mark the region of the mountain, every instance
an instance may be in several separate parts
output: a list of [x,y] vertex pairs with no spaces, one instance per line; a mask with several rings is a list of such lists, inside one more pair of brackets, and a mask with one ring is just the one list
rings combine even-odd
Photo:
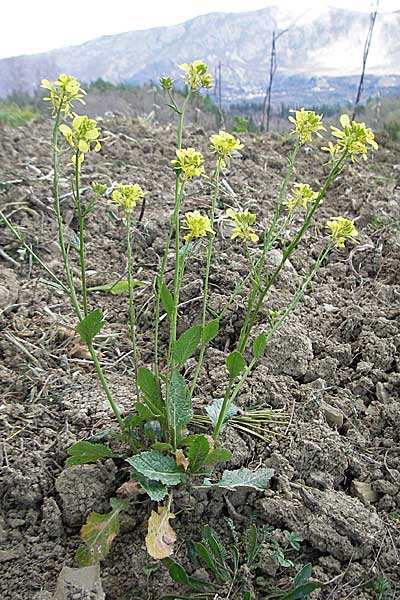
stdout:
[[[267,78],[272,31],[288,29],[277,41],[277,85],[283,89],[293,89],[293,96],[301,88],[303,96],[312,88],[314,97],[342,96],[341,101],[355,88],[361,65],[363,49],[369,23],[369,15],[347,10],[328,8],[295,15],[276,7],[268,7],[261,10],[243,13],[214,13],[198,17],[178,25],[101,37],[78,46],[68,47],[30,56],[21,56],[0,60],[0,98],[14,92],[33,93],[42,78],[54,79],[60,72],[70,73],[85,83],[101,78],[114,83],[146,83],[159,80],[160,75],[178,75],[176,64],[199,58],[204,59],[213,73],[220,61],[222,65],[222,88],[225,101],[258,98],[264,93]],[[377,15],[367,68],[370,77],[366,83],[374,89],[400,89],[400,11]]]

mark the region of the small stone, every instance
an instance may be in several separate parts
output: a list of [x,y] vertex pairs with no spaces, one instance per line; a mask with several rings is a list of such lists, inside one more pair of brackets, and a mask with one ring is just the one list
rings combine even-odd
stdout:
[[356,497],[365,504],[375,503],[378,499],[378,495],[372,487],[370,483],[354,480],[351,485],[351,491],[352,495]]
[[16,559],[22,556],[23,552],[23,551],[22,547],[18,546],[7,549],[0,550],[0,563],[11,561]]
[[343,421],[344,417],[342,411],[334,407],[323,401],[321,404],[321,409],[323,412],[326,420],[329,425],[333,428],[341,429],[343,426]]
[[398,493],[399,489],[399,485],[382,479],[383,480],[380,480],[374,481],[373,485],[373,489],[378,493],[387,495],[391,496],[395,496]]

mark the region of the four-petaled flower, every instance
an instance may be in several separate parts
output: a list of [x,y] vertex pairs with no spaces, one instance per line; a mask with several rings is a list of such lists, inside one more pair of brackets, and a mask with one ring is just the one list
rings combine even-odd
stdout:
[[100,151],[101,147],[100,130],[95,120],[90,118],[85,115],[80,116],[76,115],[72,121],[72,128],[65,124],[61,124],[59,127],[60,132],[64,135],[69,145],[74,149],[74,153],[72,157],[72,162],[79,168],[84,159],[85,154],[89,152],[93,147],[96,152]]
[[312,134],[314,133],[319,137],[323,137],[318,132],[321,130],[327,131],[322,124],[323,115],[318,115],[313,111],[309,111],[302,108],[299,110],[290,110],[289,112],[295,113],[295,117],[289,116],[288,119],[295,125],[295,129],[290,134],[298,134],[300,143],[302,144],[313,141]]
[[257,215],[253,213],[249,213],[248,209],[245,209],[245,211],[235,211],[229,207],[226,212],[229,218],[233,223],[233,231],[231,235],[231,239],[240,238],[245,241],[250,240],[255,243],[258,241],[259,237],[252,226],[254,223]]
[[219,157],[224,158],[229,158],[232,152],[236,150],[242,149],[244,147],[240,140],[229,133],[225,131],[220,130],[218,134],[214,134],[209,138],[213,151],[218,154]]
[[285,205],[289,213],[293,213],[297,206],[301,205],[304,209],[308,209],[308,204],[316,201],[318,197],[318,193],[313,191],[309,184],[299,183],[294,183],[294,184],[291,190],[291,194],[283,204]]
[[202,60],[196,60],[189,64],[185,63],[178,66],[184,73],[182,76],[186,85],[192,90],[197,90],[201,88],[208,88],[212,87],[212,77],[207,71],[207,66]]
[[341,129],[331,126],[332,135],[338,139],[337,144],[333,145],[330,141],[328,147],[321,148],[331,154],[331,159],[335,159],[338,154],[348,153],[353,163],[357,161],[357,155],[362,155],[363,159],[367,161],[368,143],[373,149],[378,150],[378,145],[374,138],[374,134],[370,128],[366,127],[365,123],[358,123],[354,121],[351,122],[348,114],[344,114],[339,118],[343,129]]
[[352,239],[354,242],[354,237],[358,236],[358,232],[355,226],[353,221],[347,219],[340,216],[339,217],[335,217],[326,223],[326,227],[329,231],[328,235],[336,243],[334,244],[336,248],[343,248],[345,244],[345,239]]
[[41,87],[50,91],[49,97],[44,98],[43,100],[51,102],[53,106],[53,116],[57,115],[58,111],[63,114],[64,118],[71,116],[72,101],[76,100],[85,105],[83,98],[86,94],[86,93],[81,87],[79,82],[74,77],[64,74],[60,74],[57,80],[52,85],[48,80],[44,79],[41,82]]
[[118,183],[116,189],[113,190],[111,199],[108,201],[115,203],[124,209],[129,216],[137,202],[147,194],[147,192],[144,192],[139,184],[124,184]]
[[201,176],[204,172],[204,159],[201,153],[192,148],[187,148],[185,149],[177,149],[176,152],[177,159],[171,161],[174,166],[175,171],[180,175],[183,175],[185,179],[191,179],[196,176]]
[[184,237],[186,244],[194,238],[205,237],[209,233],[214,233],[212,229],[209,217],[201,214],[198,210],[194,210],[196,211],[184,213],[185,221],[182,228],[188,230],[188,233]]

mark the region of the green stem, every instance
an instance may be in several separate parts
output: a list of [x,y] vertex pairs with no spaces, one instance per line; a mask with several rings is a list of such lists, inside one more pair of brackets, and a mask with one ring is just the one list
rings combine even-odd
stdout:
[[108,401],[117,420],[122,432],[126,431],[124,421],[116,404],[113,398],[107,382],[106,380],[95,350],[92,343],[88,343],[87,346],[89,351],[97,373],[103,388],[106,394]]
[[261,285],[260,278],[253,260],[251,256],[247,242],[247,240],[243,240],[243,244],[245,249],[245,253],[250,266],[251,271],[253,275],[255,284],[255,289],[260,289]]
[[131,232],[131,213],[127,210],[125,217],[126,223],[127,254],[127,274],[129,294],[129,307],[130,329],[130,333],[132,345],[136,395],[137,401],[139,401],[138,368],[136,331],[136,321],[135,304],[134,287],[132,275],[132,255]]
[[233,386],[233,379],[231,376],[226,390],[224,396],[221,408],[219,415],[218,420],[213,433],[213,437],[214,441],[217,441],[222,426],[225,420],[226,415],[230,405],[230,393]]
[[264,300],[268,292],[288,259],[296,248],[308,228],[312,218],[320,203],[324,197],[331,182],[337,174],[341,166],[347,155],[345,152],[340,159],[333,166],[311,209],[310,209],[300,230],[286,249],[279,265],[269,279],[266,285],[259,295],[258,300],[248,324],[246,332],[241,342],[238,347],[238,351],[242,353],[246,346],[248,339]]
[[63,259],[64,269],[66,274],[69,293],[72,305],[79,320],[82,320],[82,315],[74,286],[72,273],[70,268],[68,254],[65,242],[64,237],[59,194],[59,171],[58,148],[58,142],[59,128],[61,117],[61,109],[63,105],[63,99],[62,97],[56,114],[52,138],[53,183],[53,188],[54,208],[56,215],[58,234],[58,240]]
[[[179,181],[179,176],[177,173],[175,183],[175,197],[174,210],[171,219],[164,252],[159,272],[156,278],[156,285],[155,320],[154,343],[154,368],[157,381],[159,380],[159,326],[161,299],[161,291],[166,265],[171,242],[173,233],[174,224],[179,213],[180,205],[182,200],[183,186],[180,190]],[[191,95],[191,90],[189,90],[179,115],[177,148],[181,150],[182,144],[182,136],[185,111]],[[169,91],[168,93],[174,105],[176,105]]]
[[75,185],[74,196],[76,204],[79,223],[79,254],[81,274],[82,295],[83,303],[83,310],[85,318],[88,314],[87,284],[86,281],[85,256],[84,222],[84,218],[80,198],[80,173],[79,160],[80,152],[77,148],[75,155]]
[[[206,323],[209,282],[210,271],[215,233],[211,233],[209,237],[207,252],[206,263],[203,292],[202,317],[202,321],[203,329]],[[222,157],[219,157],[216,164],[214,183],[210,216],[210,227],[214,232],[215,212],[219,189],[219,181],[222,164]],[[190,396],[192,396],[197,382],[205,353],[206,345],[202,343],[198,360],[190,391]]]

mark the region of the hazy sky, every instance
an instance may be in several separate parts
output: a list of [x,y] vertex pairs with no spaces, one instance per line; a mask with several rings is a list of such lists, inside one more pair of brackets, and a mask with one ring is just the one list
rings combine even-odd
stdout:
[[[295,8],[312,6],[318,8],[327,5],[348,8],[369,13],[372,5],[371,0],[299,0],[212,0],[110,0],[67,0],[63,3],[52,0],[13,0],[2,2],[1,14],[2,20],[2,29],[0,39],[0,58],[25,54],[30,54],[70,45],[78,44],[102,35],[119,33],[125,31],[177,24],[199,15],[217,11],[222,12],[238,12],[256,10],[271,4],[277,4]],[[400,10],[400,0],[380,0],[379,11],[386,12]]]

